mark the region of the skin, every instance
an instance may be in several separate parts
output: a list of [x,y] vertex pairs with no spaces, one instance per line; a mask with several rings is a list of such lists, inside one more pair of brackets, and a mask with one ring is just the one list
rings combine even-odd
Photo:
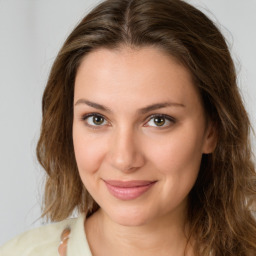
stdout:
[[[210,122],[206,122],[205,114],[200,97],[192,81],[192,77],[187,69],[162,51],[153,47],[146,47],[134,50],[124,46],[118,49],[112,50],[102,48],[94,51],[85,56],[78,70],[75,81],[74,103],[73,138],[75,154],[80,176],[85,186],[96,202],[100,205],[100,209],[85,222],[85,230],[93,255],[104,255],[107,250],[109,255],[183,255],[187,241],[185,236],[186,228],[185,224],[186,220],[187,196],[196,181],[203,153],[210,153],[214,150],[216,143],[214,130]],[[148,180],[157,181],[148,191],[137,198],[130,200],[120,200],[110,194],[103,180],[107,179],[118,180]],[[167,102],[173,104],[143,113],[137,110],[153,104]],[[110,112],[87,105],[88,101],[106,106]],[[97,113],[103,117],[98,124],[92,117],[85,118],[86,114]],[[153,114],[165,114],[172,119],[161,119],[160,126]],[[188,255],[193,255],[190,250]]]

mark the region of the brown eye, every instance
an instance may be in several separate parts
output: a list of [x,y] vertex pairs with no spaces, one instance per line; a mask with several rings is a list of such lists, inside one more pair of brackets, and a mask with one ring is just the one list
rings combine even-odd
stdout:
[[158,127],[160,128],[165,127],[171,126],[170,125],[175,123],[175,119],[170,116],[161,114],[157,115],[155,115],[151,116],[151,117],[147,123],[146,127],[147,126]]
[[106,125],[107,123],[106,119],[102,116],[98,114],[91,114],[84,116],[82,119],[85,123],[87,126],[94,128],[100,128],[102,126]]
[[154,123],[158,126],[163,126],[165,123],[165,119],[162,117],[155,117],[154,119]]
[[93,116],[93,120],[92,120],[95,125],[102,125],[100,124],[104,123],[104,118],[100,116]]

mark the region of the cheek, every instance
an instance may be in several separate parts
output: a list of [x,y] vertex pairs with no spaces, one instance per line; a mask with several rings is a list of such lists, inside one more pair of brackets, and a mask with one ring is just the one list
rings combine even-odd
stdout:
[[79,172],[82,180],[84,176],[95,173],[96,172],[100,165],[101,161],[104,156],[103,149],[102,145],[104,145],[104,142],[99,137],[99,135],[96,139],[93,134],[87,133],[84,132],[83,128],[75,126],[73,128],[73,141],[76,160]]
[[168,207],[158,208],[164,212],[175,208],[183,202],[188,195],[194,185],[198,175],[202,156],[201,149],[201,142],[199,136],[192,133],[181,132],[173,134],[164,140],[160,140],[158,146],[147,152],[152,161],[155,170],[157,170],[161,180],[161,187],[158,196],[158,200],[165,203],[168,202]]
[[148,154],[155,166],[161,173],[164,177],[171,179],[176,183],[178,181],[184,182],[184,183],[192,181],[193,183],[197,176],[200,166],[202,154],[202,138],[197,130],[190,127],[190,129],[182,129],[176,132],[171,134],[162,140],[158,140],[157,146],[153,148],[147,147],[151,149],[148,150]]

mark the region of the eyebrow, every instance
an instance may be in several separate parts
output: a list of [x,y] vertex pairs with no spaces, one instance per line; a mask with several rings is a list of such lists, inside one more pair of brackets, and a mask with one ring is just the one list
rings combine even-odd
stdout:
[[[137,113],[141,114],[145,114],[146,113],[154,110],[163,108],[168,107],[185,107],[185,105],[179,103],[169,102],[164,102],[162,103],[158,103],[152,104],[137,110]],[[112,110],[103,105],[84,99],[79,99],[75,104],[76,107],[76,105],[85,104],[96,109],[98,109],[104,111],[108,113],[112,113]]]

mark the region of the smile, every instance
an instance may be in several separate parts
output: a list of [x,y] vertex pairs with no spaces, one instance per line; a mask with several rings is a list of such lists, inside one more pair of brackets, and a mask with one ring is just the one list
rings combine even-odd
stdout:
[[115,197],[122,200],[130,200],[135,199],[139,197],[150,189],[156,182],[157,181],[144,181],[140,180],[126,181],[108,180],[104,180],[106,186],[111,194]]

